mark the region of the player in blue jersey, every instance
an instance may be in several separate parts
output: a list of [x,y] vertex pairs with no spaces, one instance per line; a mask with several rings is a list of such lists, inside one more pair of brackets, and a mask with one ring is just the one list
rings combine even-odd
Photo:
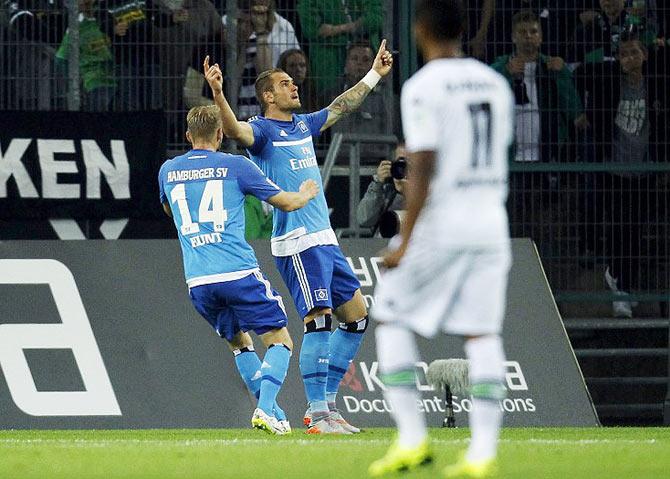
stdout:
[[[304,320],[304,334],[300,354],[300,367],[309,407],[305,417],[308,433],[352,433],[361,431],[344,420],[336,407],[336,395],[341,381],[358,350],[368,323],[367,311],[358,280],[342,253],[330,224],[325,196],[322,192],[303,209],[291,213],[279,212],[274,215],[271,245],[278,269],[290,291],[298,312]],[[246,146],[251,158],[270,179],[285,189],[294,189],[300,182],[310,179],[322,185],[313,143],[313,138],[359,107],[381,78],[392,70],[392,54],[386,50],[384,40],[368,73],[359,83],[339,96],[325,109],[310,114],[293,114],[301,105],[297,87],[290,76],[281,69],[268,70],[259,75],[255,83],[256,94],[263,114],[244,123],[237,120],[222,92],[222,74],[218,64],[210,66],[208,56],[204,63],[205,74],[221,112],[224,134]],[[334,310],[341,325],[331,334],[331,319]]]
[[[260,271],[253,249],[245,240],[244,196],[251,194],[283,211],[294,211],[305,206],[317,195],[319,188],[316,182],[308,180],[301,183],[297,192],[284,191],[266,177],[256,165],[244,156],[217,152],[223,136],[219,109],[216,105],[193,107],[187,115],[187,136],[193,150],[165,162],[159,172],[160,200],[166,213],[173,217],[182,250],[185,274],[191,300],[196,309],[231,346],[240,375],[259,402],[252,418],[252,426],[273,434],[290,433],[290,425],[275,400],[286,375],[293,344],[286,327],[287,319],[282,299]],[[248,331],[254,331],[268,349],[261,364]]]

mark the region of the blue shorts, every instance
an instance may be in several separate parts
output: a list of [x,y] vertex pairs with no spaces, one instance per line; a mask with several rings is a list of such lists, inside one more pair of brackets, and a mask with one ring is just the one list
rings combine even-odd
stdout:
[[287,318],[281,296],[272,288],[269,282],[259,270],[240,279],[192,287],[188,293],[195,308],[214,328],[219,335],[229,341],[240,331],[253,331],[259,335],[275,329],[279,329],[287,325]]
[[360,288],[360,283],[337,245],[321,245],[312,247],[295,255],[283,257],[274,257],[277,267],[292,297],[297,310],[302,319],[315,307],[326,307],[335,309],[352,299],[356,290]]

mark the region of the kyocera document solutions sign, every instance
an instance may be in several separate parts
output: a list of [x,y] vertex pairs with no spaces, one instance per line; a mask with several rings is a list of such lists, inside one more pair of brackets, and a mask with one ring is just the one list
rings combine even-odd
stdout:
[[[0,428],[91,428],[248,427],[253,405],[226,345],[192,309],[184,282],[179,247],[176,241],[126,241],[30,242],[0,242]],[[511,273],[505,329],[508,398],[500,403],[508,426],[593,426],[599,423],[531,242],[520,240],[513,243],[514,264]],[[339,404],[352,423],[366,427],[392,425],[377,368],[373,325],[367,333],[358,358],[351,365],[340,389]],[[442,392],[433,390],[424,377],[427,366],[433,359],[463,357],[460,339],[443,337],[430,341],[420,340],[423,361],[417,364],[417,386],[422,392],[421,408],[428,413],[430,425],[441,424],[444,408]],[[380,273],[378,253],[384,242],[371,240],[348,240],[341,245],[358,276],[368,305]],[[296,353],[279,399],[294,425],[299,425],[306,406]],[[254,245],[264,272],[290,305],[291,301],[275,268],[266,241]],[[469,397],[454,397],[456,425],[465,425],[471,404]],[[294,309],[289,306],[289,328],[298,352],[302,333],[302,325]]]

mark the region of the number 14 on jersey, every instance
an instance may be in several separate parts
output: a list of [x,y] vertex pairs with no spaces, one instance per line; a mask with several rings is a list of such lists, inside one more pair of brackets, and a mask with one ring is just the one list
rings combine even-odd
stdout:
[[[182,235],[187,236],[201,232],[201,224],[206,223],[211,223],[214,234],[203,234],[208,238],[202,238],[202,242],[192,238],[191,241],[196,240],[194,246],[221,241],[221,235],[217,233],[225,231],[225,223],[228,219],[228,215],[227,211],[224,207],[223,196],[223,180],[208,180],[205,185],[198,205],[196,222],[193,218],[186,193],[186,183],[180,183],[174,186],[170,194],[171,204],[176,203],[181,219],[180,231]],[[212,237],[216,234],[216,238]]]

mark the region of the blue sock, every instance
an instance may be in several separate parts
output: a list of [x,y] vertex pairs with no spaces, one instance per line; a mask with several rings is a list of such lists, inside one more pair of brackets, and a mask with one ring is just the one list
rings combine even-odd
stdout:
[[[261,362],[253,348],[243,348],[233,351],[235,360],[239,373],[252,395],[257,399],[259,398],[261,383]],[[273,408],[275,413],[274,416],[279,420],[286,420],[287,416],[275,401]]]
[[330,339],[328,375],[326,388],[328,401],[334,403],[339,386],[351,362],[356,355],[362,342],[367,325],[368,319],[366,317],[356,322],[350,323],[342,323],[331,335]]
[[238,370],[243,380],[252,394],[258,399],[258,392],[260,389],[260,382],[261,376],[260,372],[261,366],[261,362],[253,348],[241,348],[243,349],[234,350],[233,352]]
[[287,416],[283,409],[281,409],[276,401],[275,402],[273,406],[273,410],[275,418],[280,421],[284,421],[287,420]]
[[327,412],[326,393],[326,382],[328,374],[329,341],[330,337],[331,319],[330,314],[316,318],[305,325],[305,333],[301,348],[299,363],[306,394],[312,413],[316,411]]
[[270,346],[265,355],[261,368],[262,375],[260,389],[260,393],[257,407],[266,413],[272,415],[275,408],[277,395],[286,376],[288,369],[291,352],[284,344],[278,343]]

